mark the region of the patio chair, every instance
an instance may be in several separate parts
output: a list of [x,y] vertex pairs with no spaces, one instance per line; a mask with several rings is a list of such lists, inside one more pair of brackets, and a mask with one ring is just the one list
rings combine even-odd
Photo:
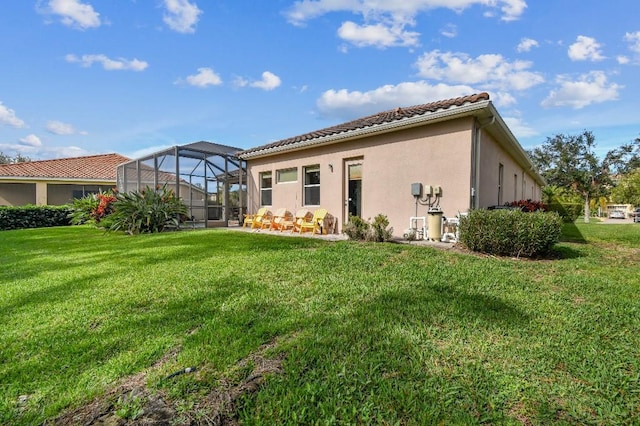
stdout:
[[261,212],[260,210],[256,213],[255,217],[251,220],[251,229],[256,229],[254,228],[262,229],[262,225],[263,221],[268,220],[272,217],[272,213],[269,209],[265,208],[265,210]]
[[300,224],[305,221],[305,219],[309,220],[313,217],[311,213],[307,208],[303,208],[297,210],[295,215],[288,220],[283,220],[280,224],[280,231],[290,230],[291,232],[295,232],[299,230]]
[[244,214],[243,224],[243,228],[245,228],[248,224],[251,225],[253,224],[253,220],[258,216],[260,215],[264,215],[264,214],[267,209],[266,207],[262,207],[254,214]]
[[316,210],[311,220],[309,221],[306,220],[301,223],[299,227],[299,234],[306,230],[311,230],[312,233],[322,234],[324,223],[325,218],[328,213],[326,209],[321,208]]
[[291,212],[285,208],[281,208],[275,213],[273,217],[269,222],[269,230],[282,230],[282,226],[288,221],[292,221],[293,217]]

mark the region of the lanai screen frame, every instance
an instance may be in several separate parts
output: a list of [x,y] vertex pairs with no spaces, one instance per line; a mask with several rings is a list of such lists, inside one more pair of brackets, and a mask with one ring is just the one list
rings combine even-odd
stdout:
[[[241,159],[236,154],[242,149],[203,141],[176,146],[118,165],[117,170],[117,187],[120,192],[141,191],[148,187],[157,188],[165,184],[175,190],[177,196],[182,199],[189,209],[188,215],[193,226],[228,226],[231,219],[241,221],[242,216],[246,211],[246,196],[247,190],[246,181],[246,161]],[[235,187],[238,193],[237,206],[231,205],[230,200],[231,187]],[[193,194],[199,192],[202,196],[202,200],[194,201]]]

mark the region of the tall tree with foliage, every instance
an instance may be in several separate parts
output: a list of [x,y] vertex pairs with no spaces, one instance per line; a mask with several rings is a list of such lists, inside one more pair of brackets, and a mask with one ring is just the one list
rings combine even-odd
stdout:
[[626,175],[636,170],[640,169],[640,138],[636,138],[633,142],[628,143],[621,146],[608,152],[604,160],[604,165],[612,175]]
[[635,170],[622,176],[615,187],[611,190],[612,202],[623,204],[631,204],[635,206],[640,206],[640,167]]
[[599,196],[606,192],[606,185],[610,183],[609,174],[601,161],[595,156],[594,151],[596,145],[593,133],[585,130],[582,134],[570,135],[559,134],[549,138],[541,145],[530,152],[531,159],[547,182],[547,184],[565,188],[570,188],[580,195],[584,203],[584,210],[585,222],[589,222],[590,212],[590,198]]
[[12,157],[0,151],[0,164],[11,164],[32,161],[29,157],[18,154],[14,157]]

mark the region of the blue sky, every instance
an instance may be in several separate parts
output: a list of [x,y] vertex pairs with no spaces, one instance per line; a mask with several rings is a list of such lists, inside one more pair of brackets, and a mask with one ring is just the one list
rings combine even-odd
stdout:
[[6,0],[0,8],[0,151],[10,155],[22,154],[37,159],[115,152],[134,157],[170,146],[205,140],[247,149],[380,111],[486,91],[526,150],[558,133],[573,134],[592,129],[601,153],[640,137],[640,3],[636,0],[535,0],[293,0]]

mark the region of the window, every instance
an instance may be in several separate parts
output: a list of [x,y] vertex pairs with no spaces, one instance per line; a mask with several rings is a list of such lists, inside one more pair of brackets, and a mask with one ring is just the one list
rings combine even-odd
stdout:
[[271,206],[272,202],[272,172],[264,172],[260,174],[260,183],[261,205],[264,206]]
[[516,174],[514,174],[514,190],[513,201],[517,201],[518,199],[517,195],[518,187],[518,175]]
[[502,205],[503,201],[503,189],[504,169],[504,165],[499,163],[498,189],[498,199],[497,203],[498,205]]
[[277,170],[276,175],[277,173],[277,183],[285,183],[296,182],[297,180],[297,168],[287,168],[289,169],[285,169]]
[[320,168],[318,164],[313,166],[309,166],[304,168],[304,196],[303,205],[320,205]]

